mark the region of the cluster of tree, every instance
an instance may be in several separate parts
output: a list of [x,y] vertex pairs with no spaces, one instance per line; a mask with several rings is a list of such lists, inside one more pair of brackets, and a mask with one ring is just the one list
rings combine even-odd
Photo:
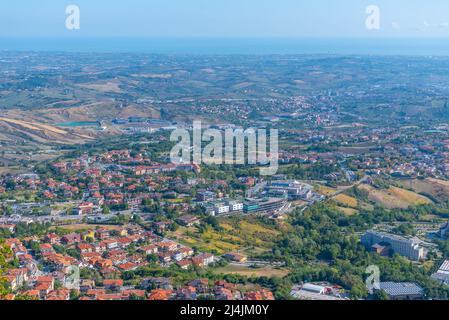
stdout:
[[414,227],[411,223],[404,223],[406,224],[402,224],[392,230],[393,233],[404,236],[414,236],[416,235],[416,231]]
[[53,249],[54,249],[56,253],[64,255],[68,255],[76,259],[80,259],[81,257],[81,256],[78,250],[74,248],[67,248],[61,245],[53,245]]
[[51,223],[47,222],[48,223],[17,223],[16,228],[14,236],[19,238],[33,236],[42,236],[48,233],[49,228],[51,227]]
[[[333,207],[327,204],[318,204],[302,213],[297,211],[293,214],[290,222],[295,231],[284,235],[277,243],[270,254],[266,254],[266,258],[283,259],[293,271],[284,281],[290,284],[301,282],[320,281],[327,281],[338,284],[349,290],[352,298],[365,298],[368,294],[364,280],[366,276],[365,271],[368,266],[375,265],[379,267],[382,281],[407,281],[416,282],[425,288],[428,295],[434,298],[445,298],[449,293],[449,289],[442,286],[430,278],[431,270],[424,266],[418,266],[405,258],[397,255],[387,258],[367,251],[360,241],[360,235],[370,226],[369,213],[351,217],[346,217]],[[403,232],[410,232],[406,224]],[[380,215],[373,212],[373,216]]]
[[10,266],[10,263],[12,255],[11,249],[4,244],[4,241],[0,240],[0,298],[4,296],[9,293],[9,287],[5,280],[2,276],[7,270]]

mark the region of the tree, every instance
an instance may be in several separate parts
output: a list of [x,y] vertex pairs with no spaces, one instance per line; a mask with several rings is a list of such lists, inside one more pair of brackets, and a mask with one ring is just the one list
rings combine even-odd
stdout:
[[103,204],[102,210],[102,214],[106,214],[104,215],[110,214],[110,208],[108,206],[104,205]]
[[0,242],[0,297],[3,297],[10,292],[9,291],[8,285],[5,279],[1,277],[7,270],[9,266],[9,260],[10,260],[12,256],[12,252],[10,248],[4,244],[4,243],[1,239]]
[[387,293],[383,290],[377,290],[373,295],[373,297],[377,300],[389,300],[389,297]]
[[350,291],[350,295],[352,299],[361,299],[366,297],[367,295],[367,291],[366,286],[362,283],[357,283],[353,285]]
[[212,216],[209,216],[203,220],[204,222],[205,223],[209,225],[216,231],[221,231],[221,227],[217,218]]
[[78,300],[79,296],[78,292],[77,291],[72,289],[71,291],[70,289],[70,300]]
[[154,254],[150,254],[146,256],[146,260],[150,263],[156,263],[158,260],[158,256]]

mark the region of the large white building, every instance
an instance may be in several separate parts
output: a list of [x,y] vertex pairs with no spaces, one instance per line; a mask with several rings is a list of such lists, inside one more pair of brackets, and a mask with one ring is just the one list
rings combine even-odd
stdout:
[[230,206],[224,203],[216,203],[214,207],[215,207],[216,212],[218,215],[228,213],[230,210]]
[[420,242],[415,239],[410,239],[402,237],[392,234],[385,233],[369,230],[362,236],[361,241],[365,246],[370,248],[374,245],[381,243],[389,244],[393,252],[406,257],[412,260],[417,261],[422,260],[426,258],[426,251],[421,245],[420,247]]
[[293,180],[275,180],[270,183],[265,189],[269,194],[276,196],[284,196],[291,200],[299,200],[297,199],[306,200],[310,200],[314,194],[312,193],[313,187],[310,185],[306,184]]
[[242,201],[234,200],[224,200],[220,201],[215,201],[205,202],[201,204],[205,209],[206,210],[206,214],[213,216],[221,215],[229,213],[236,213],[242,211],[243,211],[244,205]]

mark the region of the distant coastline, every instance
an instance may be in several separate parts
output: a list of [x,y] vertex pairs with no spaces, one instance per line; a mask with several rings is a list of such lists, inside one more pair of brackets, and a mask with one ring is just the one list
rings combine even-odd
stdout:
[[78,52],[109,52],[118,53],[122,52],[164,54],[218,54],[222,55],[233,54],[315,54],[370,55],[398,55],[421,56],[449,56],[449,40],[442,38],[422,38],[418,39],[412,38],[327,38],[93,38],[68,37],[64,38],[0,38],[0,51],[17,51]]

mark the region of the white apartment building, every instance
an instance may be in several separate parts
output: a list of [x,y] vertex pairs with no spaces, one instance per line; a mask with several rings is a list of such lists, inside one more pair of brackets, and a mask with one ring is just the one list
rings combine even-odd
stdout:
[[243,202],[235,201],[228,201],[227,204],[232,212],[235,211],[242,211],[243,209]]
[[223,203],[217,203],[216,205],[215,203],[215,208],[216,214],[224,214],[229,212],[230,210],[230,206]]

